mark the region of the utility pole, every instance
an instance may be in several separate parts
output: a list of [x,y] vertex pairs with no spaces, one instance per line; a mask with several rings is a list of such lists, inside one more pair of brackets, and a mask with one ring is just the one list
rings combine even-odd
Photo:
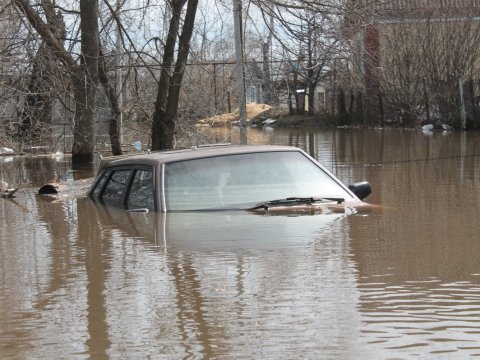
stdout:
[[234,10],[234,23],[235,43],[236,65],[237,96],[238,100],[240,119],[239,118],[240,128],[240,144],[244,145],[247,144],[247,125],[246,106],[245,95],[244,72],[243,50],[242,14],[242,0],[233,0]]
[[273,32],[273,28],[274,24],[272,15],[270,15],[270,21],[269,34],[267,40],[263,45],[263,65],[264,87],[264,95],[265,103],[271,105],[273,104],[273,90],[271,74],[271,61],[270,54],[272,46]]
[[215,114],[217,114],[218,110],[217,91],[217,82],[216,63],[213,63],[213,76],[214,94],[214,102]]
[[[116,91],[118,95],[118,104],[121,110],[123,106],[123,76],[122,72],[123,70],[121,64],[122,64],[121,55],[122,48],[121,37],[121,30],[119,25],[117,22],[116,32],[115,55],[114,59],[116,67]],[[119,142],[122,146],[123,142],[123,110],[117,120],[117,127]],[[119,12],[121,7],[120,0],[117,0],[116,7],[116,11]]]
[[464,83],[463,79],[460,78],[459,81],[459,85],[460,103],[460,107],[461,123],[461,127],[464,131],[466,128],[466,113],[464,97]]

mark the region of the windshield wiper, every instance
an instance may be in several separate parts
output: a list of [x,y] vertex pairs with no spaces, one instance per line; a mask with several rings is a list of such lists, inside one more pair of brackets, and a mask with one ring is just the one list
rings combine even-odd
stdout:
[[344,198],[330,197],[288,197],[288,198],[273,200],[260,203],[256,204],[257,205],[247,210],[252,210],[263,209],[268,210],[269,207],[277,205],[282,206],[286,206],[308,204],[312,204],[320,202],[331,202],[333,201],[339,204],[343,203],[345,200]]

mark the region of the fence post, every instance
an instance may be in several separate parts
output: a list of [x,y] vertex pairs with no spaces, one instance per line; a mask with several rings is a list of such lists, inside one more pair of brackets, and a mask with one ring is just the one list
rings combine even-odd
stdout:
[[357,121],[358,121],[362,124],[364,124],[363,102],[363,98],[361,90],[359,90],[358,92],[357,90],[356,103]]
[[423,84],[424,96],[425,100],[426,112],[427,122],[430,123],[431,123],[430,110],[429,99],[427,91],[427,86],[425,78],[423,80]]
[[461,124],[461,128],[464,129],[466,128],[466,115],[464,98],[463,87],[463,80],[461,79],[459,79],[459,88],[460,102],[460,106]]
[[475,98],[474,81],[471,77],[469,84],[470,98],[471,107],[472,111],[473,123],[474,128],[478,128],[478,119],[477,108]]
[[349,124],[350,126],[353,122],[353,118],[354,106],[355,97],[354,92],[352,88],[350,88],[350,95],[349,112]]
[[384,124],[384,112],[383,97],[381,92],[378,93],[379,106],[380,112],[380,117],[381,125],[383,128]]

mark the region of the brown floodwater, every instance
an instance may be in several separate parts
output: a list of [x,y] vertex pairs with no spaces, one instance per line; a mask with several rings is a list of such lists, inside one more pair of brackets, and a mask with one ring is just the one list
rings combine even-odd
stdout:
[[[93,172],[71,171],[68,158],[0,158],[0,180],[23,187],[15,199],[0,199],[0,351],[2,358],[127,358],[249,358],[291,359],[296,358],[464,358],[480,354],[480,133],[385,130],[338,129],[325,131],[250,129],[249,142],[296,145],[310,153],[346,183],[369,180],[374,193],[366,200],[383,208],[367,213],[335,213],[298,216],[264,216],[240,213],[188,214],[129,213],[99,206],[74,193],[56,200],[39,198],[35,193],[38,186],[52,179],[69,182],[91,176]],[[239,133],[216,129],[209,134],[216,141],[236,141]]]

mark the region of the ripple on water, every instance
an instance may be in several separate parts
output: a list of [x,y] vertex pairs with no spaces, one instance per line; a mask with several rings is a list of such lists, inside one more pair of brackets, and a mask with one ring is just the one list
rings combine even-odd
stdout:
[[371,346],[378,346],[380,351],[393,351],[419,355],[427,353],[434,354],[450,354],[461,351],[461,356],[480,356],[480,346],[471,346],[478,343],[480,331],[480,289],[478,284],[466,281],[443,283],[437,279],[431,279],[427,281],[407,281],[403,285],[387,286],[381,287],[379,283],[363,283],[360,287],[360,309],[364,326],[361,331],[363,339]]

